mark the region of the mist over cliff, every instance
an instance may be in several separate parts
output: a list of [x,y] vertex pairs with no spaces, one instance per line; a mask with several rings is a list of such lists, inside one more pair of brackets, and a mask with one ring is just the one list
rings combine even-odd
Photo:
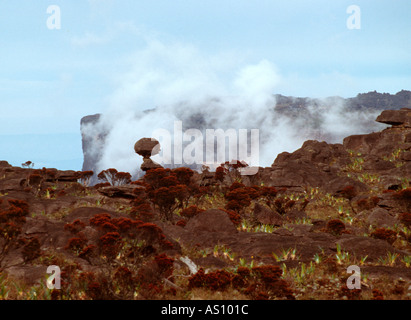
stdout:
[[[190,129],[197,129],[203,133],[208,129],[222,129],[226,131],[230,129],[247,129],[249,137],[251,129],[259,129],[259,166],[266,167],[271,165],[278,154],[284,151],[292,152],[300,147],[305,140],[311,139],[333,143],[339,143],[348,135],[368,133],[381,130],[387,126],[374,121],[382,109],[398,109],[411,106],[411,92],[403,90],[394,95],[376,92],[362,93],[353,98],[331,97],[322,99],[303,97],[294,97],[268,94],[258,102],[249,100],[243,96],[231,97],[206,98],[194,102],[186,101],[127,114],[100,114],[84,117],[81,122],[84,159],[83,170],[93,170],[97,172],[112,167],[138,175],[142,159],[134,153],[133,144],[142,137],[151,137],[156,130],[161,129],[173,134],[175,121],[181,121],[183,132]],[[165,166],[178,166],[183,164],[174,164],[172,157]],[[185,142],[184,147],[191,142]]]

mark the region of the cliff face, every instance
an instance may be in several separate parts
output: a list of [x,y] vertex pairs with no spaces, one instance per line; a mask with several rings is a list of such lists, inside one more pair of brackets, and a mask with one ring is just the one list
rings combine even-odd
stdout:
[[[330,122],[325,130],[323,126],[324,122],[323,116],[324,112],[338,107],[339,112],[336,116],[336,122],[338,122],[338,117],[358,113],[356,125],[361,128],[361,133],[368,133],[381,130],[381,126],[375,122],[375,115],[384,110],[396,110],[403,108],[411,107],[411,91],[402,90],[394,95],[386,93],[371,92],[360,94],[352,98],[331,97],[324,99],[317,99],[305,97],[293,97],[276,95],[276,105],[272,107],[273,113],[272,117],[279,115],[287,119],[302,131],[304,140],[314,139],[331,143],[346,136],[338,135],[330,129],[334,124]],[[105,147],[105,140],[110,131],[108,128],[103,126],[100,121],[101,114],[85,116],[81,120],[82,145],[84,158],[82,170],[96,170],[96,165],[101,158]],[[190,114],[184,113],[184,123],[185,127],[203,129],[208,127],[212,121],[204,118],[200,110]]]
[[101,157],[101,153],[95,152],[103,149],[91,147],[94,145],[101,145],[102,148],[104,145],[105,138],[108,133],[107,131],[102,131],[97,128],[97,125],[101,117],[100,113],[83,117],[80,124],[81,129],[83,157],[84,157],[82,169],[84,171],[88,170],[92,170],[95,166],[96,161]]

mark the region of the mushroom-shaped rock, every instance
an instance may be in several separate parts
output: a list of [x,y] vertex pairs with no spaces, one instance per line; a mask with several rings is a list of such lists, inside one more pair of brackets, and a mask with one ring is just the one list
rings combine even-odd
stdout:
[[153,138],[142,138],[135,143],[134,148],[135,152],[141,156],[145,159],[147,159],[154,155],[158,154],[160,150],[160,145],[159,141]]
[[149,158],[145,158],[144,157],[143,162],[140,168],[142,169],[140,170],[147,171],[152,169],[161,168],[163,167],[159,164],[155,162]]

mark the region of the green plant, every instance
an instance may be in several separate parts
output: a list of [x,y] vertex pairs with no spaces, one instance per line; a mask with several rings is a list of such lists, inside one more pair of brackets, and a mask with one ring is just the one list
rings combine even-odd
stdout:
[[7,285],[6,283],[6,279],[4,275],[5,274],[0,274],[0,300],[7,300],[10,290],[9,290]]
[[396,261],[399,256],[399,254],[398,253],[394,253],[388,252],[386,256],[384,257],[380,257],[378,261],[382,264],[385,265],[394,266]]
[[339,243],[337,243],[336,246],[337,251],[336,255],[337,263],[341,265],[342,264],[350,261],[350,256],[349,252],[343,251]]
[[248,264],[246,259],[244,258],[240,258],[239,261],[239,266],[242,267],[246,267],[250,269],[254,267],[254,260],[250,260],[252,261]]
[[411,256],[404,256],[401,261],[404,262],[405,265],[408,269],[411,265]]
[[296,252],[297,252],[296,248],[288,248],[287,250],[283,249],[281,250],[281,254],[278,255],[274,253],[272,253],[272,255],[277,262],[285,261],[290,260],[294,260],[298,259]]

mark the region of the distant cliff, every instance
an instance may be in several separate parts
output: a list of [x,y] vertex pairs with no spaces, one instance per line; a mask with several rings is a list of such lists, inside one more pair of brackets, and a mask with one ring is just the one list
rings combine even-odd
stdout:
[[[341,138],[328,128],[324,129],[323,124],[324,120],[322,117],[324,111],[333,108],[338,108],[339,111],[338,116],[345,113],[350,114],[357,112],[362,115],[356,121],[356,125],[361,126],[362,133],[368,133],[380,130],[382,127],[375,122],[375,116],[383,110],[398,110],[402,108],[411,108],[411,91],[403,90],[393,95],[388,93],[379,93],[375,91],[366,93],[360,93],[355,97],[346,99],[338,96],[320,99],[305,97],[298,97],[284,96],[279,94],[275,95],[276,104],[272,109],[274,114],[281,115],[291,120],[295,119],[295,126],[301,127],[301,132],[304,132],[304,139],[310,139],[321,140],[332,143]],[[101,158],[105,144],[105,140],[110,130],[102,125],[99,121],[101,118],[101,114],[84,116],[81,120],[82,146],[84,159],[82,169],[96,171],[96,165]],[[200,112],[196,112],[191,114],[184,113],[184,120],[186,128],[197,128],[201,129],[206,128],[213,122],[201,115],[201,107]]]

